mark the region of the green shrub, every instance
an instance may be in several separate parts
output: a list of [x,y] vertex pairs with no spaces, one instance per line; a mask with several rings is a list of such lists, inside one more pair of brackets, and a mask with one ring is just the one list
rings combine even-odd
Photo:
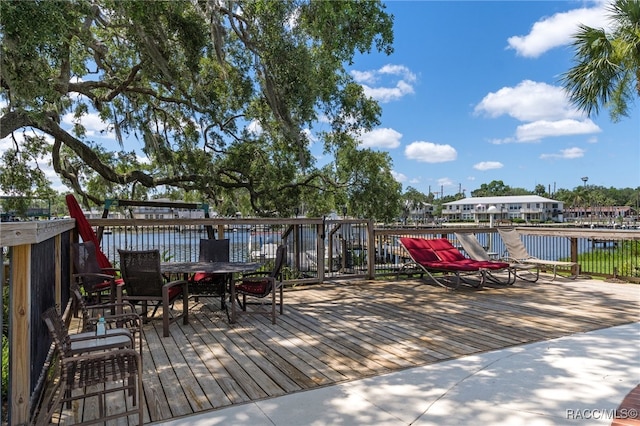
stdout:
[[8,389],[9,351],[9,344],[8,339],[4,334],[2,337],[2,400],[4,403],[8,398]]

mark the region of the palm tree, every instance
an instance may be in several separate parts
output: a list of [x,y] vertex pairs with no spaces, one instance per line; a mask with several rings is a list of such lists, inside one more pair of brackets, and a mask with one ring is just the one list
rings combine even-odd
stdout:
[[628,116],[629,104],[636,96],[640,97],[640,2],[636,0],[614,0],[608,8],[612,24],[611,34],[602,29],[580,25],[579,30],[574,36],[575,60],[577,64],[562,76],[562,84],[568,92],[572,103],[589,115],[598,114],[601,106],[609,108],[612,120],[617,121],[623,116]]

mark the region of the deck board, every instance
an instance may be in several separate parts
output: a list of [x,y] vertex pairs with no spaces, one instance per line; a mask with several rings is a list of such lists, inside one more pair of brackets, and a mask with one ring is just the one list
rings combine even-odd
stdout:
[[[504,287],[493,286],[478,290],[465,287],[452,292],[422,280],[410,278],[396,281],[362,281],[331,283],[285,290],[285,316],[279,316],[275,326],[267,315],[240,315],[236,324],[230,326],[217,300],[202,298],[198,303],[191,301],[190,325],[172,324],[169,337],[163,339],[161,323],[155,322],[144,326],[143,377],[146,404],[145,424],[259,399],[267,398],[437,362],[448,359],[627,323],[640,321],[640,286],[591,280],[575,281],[564,279],[548,282],[543,279],[534,284],[518,281],[514,286]],[[91,403],[80,407],[91,410]]]

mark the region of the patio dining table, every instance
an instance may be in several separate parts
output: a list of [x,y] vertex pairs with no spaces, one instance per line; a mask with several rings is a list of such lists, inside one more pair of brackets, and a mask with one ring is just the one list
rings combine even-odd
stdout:
[[235,323],[236,317],[236,310],[235,299],[236,297],[233,276],[235,274],[253,272],[260,268],[263,264],[256,262],[163,262],[161,265],[161,270],[163,274],[182,274],[187,281],[189,276],[196,273],[215,274],[226,274],[229,286],[229,290],[231,302],[231,308],[230,323]]

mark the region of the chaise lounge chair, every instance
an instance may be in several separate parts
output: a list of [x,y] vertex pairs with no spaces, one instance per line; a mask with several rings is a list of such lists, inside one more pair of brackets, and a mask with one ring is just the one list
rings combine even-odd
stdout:
[[538,258],[530,255],[521,239],[520,234],[514,229],[497,229],[507,250],[508,255],[504,259],[515,263],[534,265],[539,269],[545,266],[553,268],[553,274],[552,281],[557,277],[557,268],[571,268],[574,273],[570,278],[575,279],[579,275],[580,269],[578,262],[546,260]]
[[[431,239],[402,237],[399,241],[407,251],[414,262],[418,265],[439,285],[446,288],[450,288],[435,277],[432,273],[450,273],[454,274],[456,278],[454,288],[457,289],[462,281],[468,283],[477,288],[481,288],[484,284],[486,280],[488,271],[495,271],[508,269],[509,263],[490,261],[479,261],[467,258],[446,239],[442,238]],[[480,278],[479,283],[471,282],[462,277],[467,275],[472,275]]]
[[[489,272],[489,278],[500,284],[506,284],[511,285],[516,282],[516,277],[529,282],[536,282],[539,277],[539,269],[534,265],[515,262],[509,262],[509,275],[506,283]],[[454,233],[458,242],[459,242],[463,249],[471,259],[485,261],[495,261],[480,243],[477,239],[474,234],[466,233]],[[535,273],[530,271],[535,268]],[[521,271],[526,271],[525,275]]]

